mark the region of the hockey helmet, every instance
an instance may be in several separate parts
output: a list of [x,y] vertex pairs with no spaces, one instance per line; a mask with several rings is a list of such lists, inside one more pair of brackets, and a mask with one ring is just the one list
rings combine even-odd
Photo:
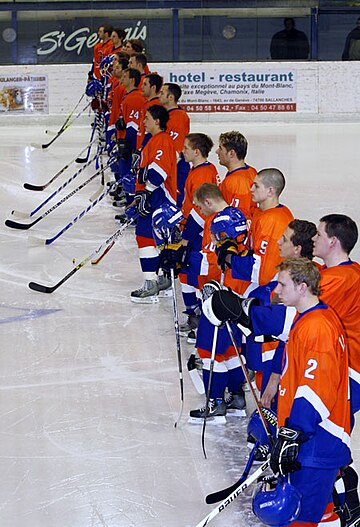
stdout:
[[107,56],[103,58],[100,64],[100,69],[101,75],[105,77],[105,76],[110,77],[112,73],[113,69],[113,63],[114,55],[107,55]]
[[[269,440],[262,421],[259,414],[258,410],[255,410],[250,417],[247,428],[248,440],[254,442],[258,441],[262,445],[269,444]],[[268,428],[268,430],[275,439],[276,435],[277,425],[277,417],[275,413],[270,409],[266,408],[262,408],[262,412],[263,416]]]
[[87,84],[86,89],[86,95],[90,97],[96,97],[97,95],[101,95],[103,90],[103,86],[101,82],[97,79],[93,79]]
[[168,243],[175,242],[172,238],[175,231],[176,227],[184,218],[182,212],[174,205],[168,202],[164,202],[159,208],[154,211],[152,218],[152,226],[154,238],[157,245],[161,245]]
[[271,478],[271,480],[265,480],[258,484],[253,495],[252,506],[253,512],[263,523],[272,527],[284,527],[295,521],[299,516],[301,508],[301,494],[293,485],[281,479]]
[[220,241],[227,238],[236,239],[240,235],[246,236],[247,232],[247,225],[245,217],[241,210],[230,206],[216,214],[211,223],[210,229],[216,240]]

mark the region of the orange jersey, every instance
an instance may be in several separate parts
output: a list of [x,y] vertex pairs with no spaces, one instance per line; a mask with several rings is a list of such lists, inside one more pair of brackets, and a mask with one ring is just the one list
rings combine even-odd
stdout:
[[197,206],[194,205],[193,201],[194,191],[205,182],[217,184],[217,169],[213,164],[209,162],[205,162],[195,167],[192,167],[189,172],[185,184],[185,194],[184,201],[182,207],[182,211],[185,218],[189,218],[188,217],[192,209],[194,209],[198,215],[202,217],[205,221],[205,217],[200,213],[200,211]]
[[216,215],[216,212],[205,218],[204,229],[202,244],[201,254],[202,258],[200,270],[198,277],[199,289],[201,290],[204,284],[208,281],[212,279],[219,281],[221,276],[221,271],[217,263],[217,256],[215,252],[215,245],[212,241],[211,236],[210,226],[213,219]]
[[287,425],[305,433],[308,440],[301,445],[299,460],[304,466],[341,467],[349,454],[350,438],[350,412],[348,374],[348,355],[344,331],[335,312],[325,304],[321,303],[295,318],[286,347],[286,362],[280,382],[278,396],[278,427],[283,426],[287,417]]
[[150,99],[145,99],[145,101],[141,110],[140,118],[139,129],[137,136],[137,143],[136,147],[137,149],[141,149],[145,136],[146,133],[144,123],[146,112],[151,106],[160,104],[159,99],[157,96]]
[[147,167],[147,180],[145,188],[151,192],[157,191],[157,189],[161,189],[164,195],[171,203],[176,204],[177,177],[176,166],[176,152],[172,141],[166,132],[159,132],[151,138],[144,148],[141,156],[140,169]]
[[360,265],[355,262],[349,261],[342,264],[328,268],[324,266],[321,270],[321,279],[320,284],[321,294],[320,299],[333,308],[339,317],[345,329],[349,351],[349,355],[350,377],[358,375],[357,383],[360,382],[359,376],[360,372]]
[[256,169],[245,164],[245,167],[236,169],[228,173],[220,184],[219,187],[223,195],[224,199],[229,205],[240,209],[248,220],[252,220],[253,213],[257,206],[252,200],[252,196],[250,190],[257,173]]
[[119,138],[123,138],[125,137],[130,140],[132,144],[132,147],[135,151],[136,145],[136,137],[138,132],[141,112],[142,107],[144,103],[144,98],[140,92],[136,89],[134,89],[124,95],[121,104],[121,114],[125,122],[126,126],[126,130],[118,131],[116,136]]
[[184,147],[184,142],[186,135],[188,135],[190,128],[190,122],[188,114],[182,108],[178,107],[169,110],[169,120],[167,124],[167,132],[170,136],[174,142],[175,147],[178,154],[180,154]]
[[124,86],[120,82],[113,86],[112,101],[110,111],[110,115],[108,125],[108,130],[115,130],[115,124],[117,120],[121,114],[121,104],[123,99],[126,94],[126,90]]
[[250,242],[250,246],[253,252],[253,256],[238,257],[234,257],[232,261],[232,277],[235,279],[246,280],[260,285],[264,285],[273,280],[276,276],[277,272],[276,268],[282,261],[277,243],[289,223],[294,219],[292,213],[286,206],[280,205],[265,211],[259,209],[255,209],[249,233]]
[[97,43],[94,47],[94,75],[97,79],[101,79],[100,65],[102,61],[105,57],[111,53],[112,45],[113,47],[111,39],[106,42],[107,43],[101,42]]

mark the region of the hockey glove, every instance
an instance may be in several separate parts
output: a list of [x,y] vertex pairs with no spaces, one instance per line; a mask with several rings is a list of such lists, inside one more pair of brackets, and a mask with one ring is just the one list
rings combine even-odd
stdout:
[[160,256],[159,268],[163,270],[163,271],[166,276],[170,276],[172,270],[173,270],[176,278],[181,270],[187,267],[188,262],[191,250],[186,246],[185,246],[180,243],[176,244],[169,244],[161,251]]
[[259,303],[258,299],[252,298],[243,298],[236,294],[230,290],[223,289],[214,292],[203,304],[203,312],[207,319],[215,326],[222,326],[227,320],[237,324],[245,336],[248,336],[252,330],[252,325],[250,315],[250,311],[251,305],[258,305]]
[[131,195],[135,194],[136,177],[135,177],[134,173],[130,172],[131,173],[127,173],[122,177],[121,181],[124,192]]
[[277,438],[271,454],[270,463],[271,468],[275,474],[279,473],[283,476],[301,469],[301,463],[297,460],[301,444],[306,441],[301,431],[284,426],[282,426],[279,430]]
[[141,184],[146,184],[148,177],[148,167],[141,167],[138,172],[137,175],[138,183]]
[[236,241],[231,239],[226,239],[218,243],[215,250],[218,258],[218,264],[222,271],[225,272],[227,268],[231,268],[231,259],[233,255],[238,255],[238,246]]
[[126,128],[126,124],[123,117],[124,116],[120,116],[115,123],[116,130],[121,131],[125,130]]
[[137,204],[137,208],[140,215],[141,216],[145,217],[151,214],[152,210],[151,204],[150,203],[151,193],[145,190],[144,191],[140,191],[136,192],[135,199],[135,200]]

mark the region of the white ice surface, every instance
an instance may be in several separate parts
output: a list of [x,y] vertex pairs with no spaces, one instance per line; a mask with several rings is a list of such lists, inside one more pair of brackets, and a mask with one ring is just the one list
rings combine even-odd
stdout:
[[[174,427],[180,404],[179,385],[171,299],[163,299],[156,306],[130,303],[129,292],[142,283],[133,230],[129,229],[98,266],[87,265],[50,296],[28,289],[29,280],[52,286],[73,268],[73,257],[79,263],[118,228],[110,199],[103,201],[49,247],[30,248],[27,241],[29,234],[50,238],[89,204],[88,197],[98,189],[98,182],[93,182],[28,231],[16,231],[3,226],[13,209],[29,213],[80,167],[74,165],[44,192],[33,192],[22,189],[23,182],[42,184],[78,154],[87,143],[90,132],[88,127],[71,128],[47,150],[40,151],[30,148],[30,142],[46,143],[52,138],[44,134],[44,127],[0,128],[1,227],[0,292],[0,527],[194,527],[213,507],[205,504],[204,497],[209,493],[232,484],[241,474],[248,451],[246,447],[246,419],[229,418],[226,426],[208,426],[206,432],[207,461],[203,457],[201,447],[201,427],[187,424],[187,412],[203,403],[203,398],[196,393],[186,371],[186,360],[192,348],[182,340],[184,368],[185,397],[184,412],[179,428]],[[279,167],[288,179],[281,201],[290,207],[296,217],[316,221],[324,214],[334,212],[347,213],[360,224],[359,142],[360,123],[315,124],[243,123],[240,115],[238,125],[194,124],[191,131],[205,131],[216,141],[220,131],[239,128],[249,139],[248,162],[258,169],[271,166]],[[214,526],[259,526],[251,512],[250,489],[210,523]],[[92,174],[93,170],[89,168],[44,208],[43,212]],[[353,440],[354,458],[359,459],[359,433],[355,432]],[[360,244],[353,252],[353,259],[360,259]],[[249,412],[253,403],[248,399]]]

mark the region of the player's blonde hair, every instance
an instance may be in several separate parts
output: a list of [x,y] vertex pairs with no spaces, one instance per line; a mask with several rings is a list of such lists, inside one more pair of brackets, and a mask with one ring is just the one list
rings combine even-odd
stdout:
[[307,258],[288,258],[276,268],[280,271],[288,271],[289,274],[293,282],[297,285],[304,283],[308,286],[310,291],[313,295],[320,296],[321,292],[320,287],[320,274],[319,270],[315,264]]

